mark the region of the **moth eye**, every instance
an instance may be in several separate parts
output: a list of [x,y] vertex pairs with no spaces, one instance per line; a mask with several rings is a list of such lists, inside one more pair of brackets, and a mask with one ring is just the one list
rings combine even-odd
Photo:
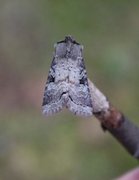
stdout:
[[85,84],[84,78],[82,76],[82,80],[81,78],[79,82],[81,84]]
[[49,83],[52,82],[56,81],[55,80],[55,79],[51,74],[49,77]]

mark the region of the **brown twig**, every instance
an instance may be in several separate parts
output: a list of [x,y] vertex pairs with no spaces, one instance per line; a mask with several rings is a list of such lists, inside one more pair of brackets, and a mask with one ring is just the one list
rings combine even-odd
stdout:
[[139,128],[126,118],[123,114],[110,104],[106,97],[100,91],[90,80],[88,80],[93,104],[94,112],[94,114],[96,117],[100,122],[104,130],[108,130],[124,147],[131,155],[138,159],[139,159]]

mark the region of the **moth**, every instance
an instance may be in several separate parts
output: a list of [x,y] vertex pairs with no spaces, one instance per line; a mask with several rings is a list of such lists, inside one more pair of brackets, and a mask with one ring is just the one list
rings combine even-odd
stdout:
[[42,106],[43,110],[43,114],[47,116],[52,115],[62,110],[64,107],[69,109],[70,111],[76,115],[81,116],[92,116],[93,112],[93,108],[92,103],[91,96],[88,84],[87,74],[84,62],[83,55],[82,57],[83,46],[81,45],[77,42],[70,36],[66,36],[64,40],[57,42],[54,47],[55,47],[53,58],[49,72],[48,77],[45,88]]

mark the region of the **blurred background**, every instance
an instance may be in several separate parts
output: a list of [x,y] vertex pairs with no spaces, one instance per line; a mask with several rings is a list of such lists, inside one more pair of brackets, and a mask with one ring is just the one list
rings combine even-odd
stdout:
[[89,119],[82,119],[75,116],[66,110],[49,118],[45,118],[41,112],[41,107],[44,88],[52,58],[53,46],[57,41],[64,39],[65,35],[72,34],[78,42],[84,45],[84,54],[86,67],[89,77],[96,85],[109,99],[113,104],[130,118],[134,123],[139,124],[139,65],[139,0],[130,1],[122,0],[85,0],[50,0],[0,0],[0,180],[86,180],[100,180],[104,179],[108,180],[112,179],[137,166],[137,161],[129,155],[117,141],[107,132],[103,132],[98,121],[94,117]]

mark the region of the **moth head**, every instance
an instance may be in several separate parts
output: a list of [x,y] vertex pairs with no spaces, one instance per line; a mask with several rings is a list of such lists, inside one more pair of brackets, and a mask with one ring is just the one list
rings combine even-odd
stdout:
[[65,42],[70,42],[68,41],[73,42],[76,40],[70,35],[66,36],[65,37]]

